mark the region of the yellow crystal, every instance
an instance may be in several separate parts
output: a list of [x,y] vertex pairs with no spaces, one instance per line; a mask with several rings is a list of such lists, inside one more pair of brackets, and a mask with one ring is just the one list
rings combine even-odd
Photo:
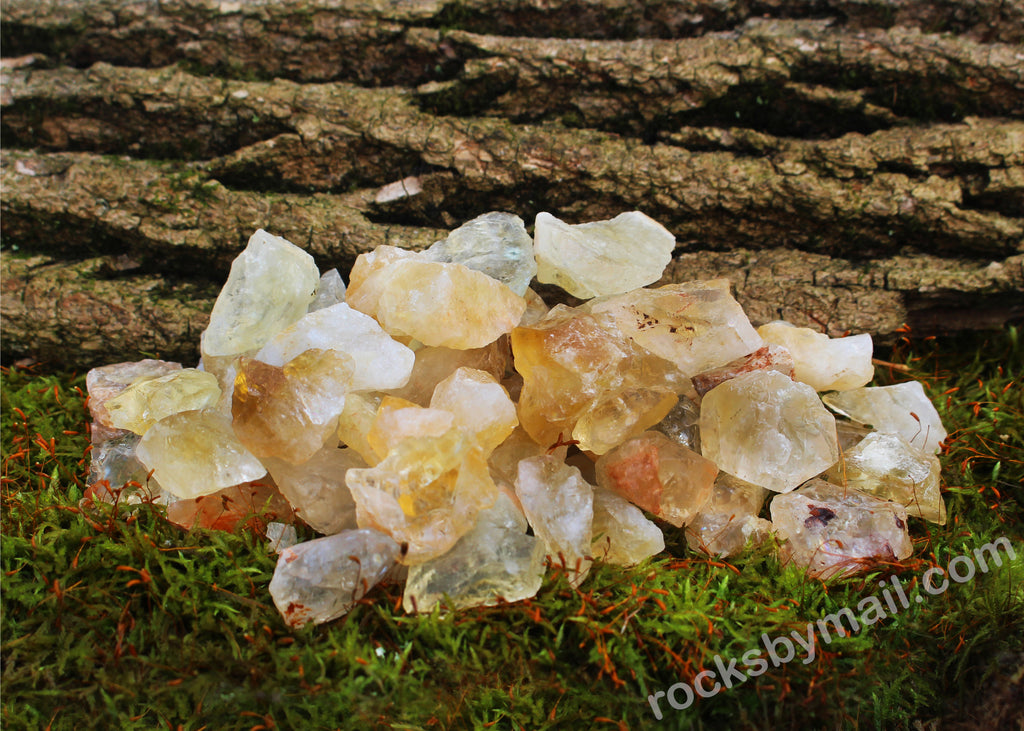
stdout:
[[105,405],[112,425],[142,435],[155,423],[172,414],[184,411],[199,410],[216,405],[221,394],[217,379],[214,375],[194,369],[183,369],[157,378],[147,379],[134,383],[116,396],[108,400]]

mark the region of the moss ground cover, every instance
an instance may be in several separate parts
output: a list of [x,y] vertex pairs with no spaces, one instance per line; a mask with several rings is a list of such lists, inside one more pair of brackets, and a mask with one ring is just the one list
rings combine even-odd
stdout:
[[[1015,728],[1021,706],[1024,635],[1024,348],[1016,329],[956,339],[900,341],[877,370],[876,386],[913,378],[923,381],[952,435],[942,456],[944,493],[951,518],[944,527],[912,520],[915,556],[900,565],[874,565],[857,578],[821,583],[779,563],[769,545],[726,562],[690,552],[681,535],[668,531],[665,555],[628,571],[600,564],[577,590],[554,570],[534,600],[500,607],[413,617],[402,613],[400,586],[381,585],[342,619],[324,626],[288,632],[266,592],[275,563],[257,526],[234,533],[182,530],[164,520],[161,507],[82,504],[88,460],[84,376],[35,368],[2,370],[2,507],[0,511],[2,715],[4,729],[134,729],[789,728],[912,728],[914,723]],[[763,639],[807,632],[808,623],[881,594],[894,575],[914,599],[875,624],[817,643],[813,660],[798,646],[793,661],[770,666]],[[658,721],[647,696],[695,681],[697,674],[756,650],[767,670],[677,711],[661,696]],[[1017,553],[934,596],[922,596],[921,576],[1002,536]]]

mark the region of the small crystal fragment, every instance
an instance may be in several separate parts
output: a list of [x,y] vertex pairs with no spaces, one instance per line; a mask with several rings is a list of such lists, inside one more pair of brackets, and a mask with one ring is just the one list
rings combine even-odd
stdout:
[[259,479],[266,474],[266,469],[242,444],[235,435],[231,422],[227,417],[214,410],[180,412],[165,418],[151,427],[142,438],[136,449],[136,456],[146,468],[154,471],[154,476],[162,487],[180,498],[193,498],[213,493],[224,488]]
[[676,442],[700,454],[700,439],[699,430],[700,408],[695,402],[685,397],[681,397],[678,402],[666,416],[651,429],[661,432]]
[[474,437],[484,454],[488,455],[510,435],[519,423],[515,406],[505,389],[489,373],[471,368],[458,368],[453,374],[438,384],[434,391],[430,404],[430,410],[440,409],[452,414],[456,425]]
[[702,453],[723,471],[740,479],[779,492],[789,492],[834,464],[839,458],[835,419],[824,407],[813,388],[777,372],[760,370],[747,373],[727,381],[710,391],[702,400],[700,426]]
[[368,434],[374,423],[381,400],[380,397],[365,393],[348,393],[345,398],[344,408],[338,420],[338,436],[341,443],[355,450],[369,466],[375,466],[381,459],[368,440]]
[[819,392],[832,390],[843,391],[865,386],[874,376],[872,339],[869,333],[839,338],[833,338],[808,328],[799,327],[783,321],[776,321],[760,326],[757,331],[765,341],[785,348],[790,352],[795,363],[794,370],[796,380],[806,383]]
[[839,462],[828,471],[829,481],[904,505],[909,515],[917,516],[941,525],[946,523],[946,508],[940,492],[940,464],[938,458],[912,445],[899,435],[873,431],[854,447],[843,455]]
[[556,284],[574,296],[583,299],[629,291],[657,281],[670,261],[675,247],[675,237],[660,224],[639,211],[621,213],[611,220],[570,225],[545,212],[538,213],[535,222],[534,248],[538,266],[537,278],[539,282]]
[[525,459],[519,462],[515,485],[516,493],[535,534],[544,541],[548,553],[556,564],[563,564],[568,572],[571,585],[578,586],[589,572],[592,561],[590,556],[593,515],[593,487],[584,481],[578,469],[565,464],[555,456],[544,455]]
[[602,559],[606,562],[624,566],[633,566],[664,550],[664,538],[660,528],[644,516],[642,511],[614,492],[598,487],[594,489],[593,507],[594,513],[592,531],[592,553],[595,559]]
[[703,372],[693,377],[692,381],[699,396],[703,396],[716,386],[738,375],[755,370],[772,370],[777,371],[792,378],[794,374],[794,364],[793,357],[786,348],[776,345],[768,344],[748,355],[718,368]]
[[384,534],[368,529],[356,529],[302,543],[284,549],[280,554],[269,589],[276,606],[289,627],[298,628],[310,622],[320,624],[337,618],[348,612],[360,598],[384,576],[401,556],[400,545]]
[[319,451],[309,460],[296,466],[280,459],[265,458],[263,462],[278,488],[293,507],[300,518],[318,532],[329,535],[357,527],[355,504],[345,479],[348,468],[366,468],[366,463],[354,450],[328,445]]
[[903,506],[868,495],[853,489],[836,486],[816,478],[795,492],[774,496],[770,508],[773,525],[784,543],[782,554],[784,560],[792,560],[797,566],[806,567],[810,575],[826,578],[841,574],[850,574],[869,567],[876,561],[904,560],[913,553],[907,527],[906,512]]
[[188,530],[199,527],[214,530],[235,531],[244,519],[256,520],[257,516],[275,518],[291,518],[291,507],[273,485],[262,481],[231,486],[197,498],[177,500],[167,506],[167,520]]
[[213,306],[209,324],[202,336],[202,352],[204,356],[232,356],[255,352],[275,334],[295,322],[305,314],[316,293],[320,276],[312,256],[286,240],[260,229],[251,237],[245,250],[233,261],[228,279]]
[[181,364],[159,360],[146,359],[140,361],[119,363],[91,369],[86,375],[86,384],[89,397],[88,406],[94,423],[110,428],[115,428],[106,409],[106,402],[119,394],[131,385],[140,381],[160,377],[182,369]]
[[925,394],[922,384],[916,380],[889,386],[868,387],[824,395],[822,400],[835,411],[859,423],[872,426],[875,431],[898,434],[913,445],[930,453],[937,453],[947,434],[935,407]]
[[485,274],[503,283],[520,296],[525,295],[526,290],[537,271],[532,239],[527,232],[522,219],[510,213],[492,212],[477,217],[451,232],[445,240],[436,243],[422,253],[423,260],[446,263],[458,263]]
[[711,495],[718,468],[710,461],[659,432],[648,431],[625,442],[599,459],[596,465],[598,485],[615,493],[648,512],[678,527],[690,522]]
[[694,550],[700,550],[708,554],[726,557],[737,555],[751,540],[756,546],[769,536],[772,527],[770,522],[758,517],[768,492],[765,488],[749,484],[723,473],[719,473],[710,498],[686,529],[687,544]]
[[421,406],[428,406],[437,384],[449,377],[458,369],[463,367],[485,371],[499,380],[503,378],[511,363],[511,354],[507,336],[503,336],[494,342],[482,348],[460,350],[448,348],[423,346],[415,350],[415,362],[410,376],[406,384],[400,388],[386,390],[389,394],[415,403]]
[[368,442],[379,459],[384,459],[395,445],[408,437],[441,437],[455,426],[455,416],[450,412],[442,409],[421,407],[416,404],[391,396],[384,396],[378,408],[376,416],[366,437]]
[[326,308],[345,301],[346,286],[340,274],[336,268],[332,268],[321,276],[314,299],[308,307],[307,311],[312,312]]
[[113,502],[117,499],[139,500],[146,499],[162,503],[170,502],[177,498],[163,490],[157,481],[149,476],[149,469],[140,462],[135,453],[141,436],[127,431],[123,436],[107,439],[94,445],[90,451],[89,496],[107,502]]
[[285,549],[295,545],[299,542],[296,530],[294,526],[279,522],[274,521],[267,523],[265,531],[267,540],[268,551],[280,554]]
[[153,424],[169,415],[183,411],[199,410],[216,405],[221,395],[221,390],[214,375],[194,369],[182,369],[164,376],[143,379],[134,383],[105,403],[111,424],[118,428],[128,430],[140,435],[144,434]]

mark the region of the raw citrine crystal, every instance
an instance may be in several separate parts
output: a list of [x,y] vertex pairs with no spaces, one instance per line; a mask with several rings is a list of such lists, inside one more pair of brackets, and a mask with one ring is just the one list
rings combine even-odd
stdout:
[[770,522],[758,517],[769,491],[764,488],[741,481],[724,473],[719,473],[709,499],[686,528],[686,539],[690,547],[708,554],[726,557],[739,554],[749,541],[757,545],[769,536],[772,527]]
[[612,491],[597,487],[594,491],[593,501],[592,552],[594,558],[618,565],[633,566],[664,550],[664,538],[661,530],[636,507]]
[[283,368],[244,358],[235,383],[232,410],[235,433],[251,452],[259,457],[276,457],[297,465],[311,458],[335,434],[353,372],[352,359],[339,351],[311,349],[288,362]]
[[356,529],[291,546],[281,551],[269,589],[275,605],[288,625],[295,628],[311,623],[323,623],[344,615],[392,568],[401,555],[401,546],[387,536],[374,530]]
[[515,406],[506,391],[490,373],[470,368],[458,368],[455,372],[436,386],[430,404],[431,410],[439,409],[452,414],[456,425],[474,438],[484,454],[488,455],[510,435],[518,424],[518,419]]
[[552,455],[526,458],[519,462],[515,486],[516,492],[528,520],[536,535],[544,541],[548,553],[554,562],[565,566],[571,584],[576,587],[589,572],[592,561],[590,556],[593,515],[593,487],[584,481],[578,469],[571,467]]
[[879,561],[888,562],[908,558],[912,552],[912,545],[908,534],[905,509],[901,505],[816,479],[792,493],[774,496],[770,508],[773,524],[783,544],[783,558],[807,569],[809,574],[822,577],[853,573],[870,567]]
[[640,211],[622,213],[610,220],[570,225],[543,211],[536,216],[534,246],[538,266],[537,277],[539,282],[556,284],[574,296],[582,299],[628,291],[657,281],[670,261],[675,245],[675,238],[668,230]]
[[671,392],[641,389],[626,389],[602,395],[596,399],[581,413],[572,430],[572,437],[581,449],[597,454],[603,454],[633,436],[638,435],[662,420],[677,403],[678,397]]
[[532,240],[527,231],[521,218],[510,213],[492,212],[477,217],[451,232],[445,240],[437,242],[421,254],[423,259],[429,261],[463,264],[471,269],[482,272],[506,285],[520,296],[524,295],[537,270]]
[[424,346],[415,350],[415,362],[410,376],[406,384],[400,388],[387,390],[388,394],[428,407],[437,384],[449,377],[459,368],[470,368],[484,371],[492,375],[497,380],[504,378],[507,369],[511,368],[511,352],[507,337],[503,336],[494,342],[481,348],[462,350],[448,348]]
[[935,407],[925,394],[922,384],[916,380],[889,386],[868,387],[824,395],[822,400],[835,411],[859,423],[872,426],[875,431],[898,434],[913,445],[930,453],[937,453],[947,434]]
[[110,421],[115,427],[128,430],[140,435],[145,433],[153,424],[169,415],[183,411],[199,410],[216,405],[222,392],[214,375],[193,369],[184,369],[156,378],[147,378],[133,384],[105,403]]
[[[165,376],[182,369],[182,364],[152,359],[147,359],[139,361],[118,363],[92,369],[87,373],[86,380],[87,391],[89,396],[88,405],[93,422],[107,428],[116,429],[106,408],[106,403],[118,395],[131,385],[142,381]],[[120,433],[109,435],[114,436],[124,435]]]
[[844,453],[840,461],[829,470],[828,475],[830,481],[903,505],[909,515],[917,516],[941,525],[946,523],[946,508],[940,492],[940,464],[937,457],[914,446],[897,434],[872,432],[850,450]]
[[366,468],[366,463],[354,450],[329,444],[301,464],[295,465],[279,459],[267,458],[262,460],[278,488],[298,514],[306,523],[319,532],[328,535],[357,527],[355,504],[346,482],[346,471],[351,468]]
[[375,421],[381,398],[367,393],[348,393],[345,398],[344,408],[338,419],[338,436],[341,443],[355,450],[369,466],[375,466],[380,460],[376,451],[370,444],[368,440],[368,434]]
[[792,378],[794,374],[794,361],[792,356],[786,348],[776,345],[769,344],[764,346],[747,356],[738,359],[718,368],[703,372],[693,377],[692,381],[698,395],[702,396],[715,387],[728,380],[744,373],[756,370],[774,370]]
[[340,352],[351,358],[354,366],[351,390],[377,390],[402,387],[407,381],[412,371],[415,357],[410,349],[391,338],[374,319],[351,308],[348,304],[341,303],[309,313],[272,337],[256,354],[255,359],[273,365],[282,366],[309,349],[331,350]]
[[259,481],[232,486],[197,498],[178,500],[168,505],[166,516],[169,521],[189,530],[197,527],[216,530],[233,531],[247,519],[253,525],[274,518],[290,519],[292,510],[288,502],[270,482]]
[[867,334],[838,338],[832,338],[808,328],[798,327],[782,320],[761,325],[756,332],[767,342],[781,346],[790,352],[794,361],[794,378],[813,387],[816,391],[847,390],[864,386],[875,376],[872,361],[873,350],[871,336]]
[[597,460],[596,469],[598,485],[619,495],[635,505],[678,527],[692,520],[710,496],[718,469],[713,463],[659,432],[649,431],[630,439]]
[[443,555],[473,526],[480,510],[492,506],[497,497],[497,489],[488,472],[486,460],[472,442],[456,428],[439,437],[409,437],[397,443],[389,452],[387,458],[372,468],[349,470],[345,478],[357,505],[357,519],[360,526],[375,528],[408,545],[408,552],[402,562],[412,566]]
[[421,254],[389,245],[379,245],[372,251],[361,254],[357,257],[350,273],[349,283],[346,293],[346,302],[356,310],[373,316],[379,308],[380,297],[386,290],[386,282],[390,275],[390,266],[401,260],[418,260]]
[[259,479],[267,472],[254,455],[250,453],[236,437],[229,419],[215,410],[181,412],[170,416],[153,425],[142,438],[136,449],[136,456],[146,468],[154,471],[154,476],[163,488],[180,498],[193,498],[212,493],[224,488]]
[[788,492],[833,465],[839,458],[835,419],[824,407],[813,388],[774,371],[753,371],[729,380],[710,391],[702,400],[700,426],[702,453],[723,471],[740,479],[779,492]]
[[440,437],[455,426],[455,418],[453,414],[443,409],[425,408],[404,400],[386,395],[381,402],[374,420],[366,436],[367,440],[379,459],[384,459],[395,445],[408,437]]
[[228,356],[255,352],[275,334],[296,321],[305,314],[317,291],[320,275],[311,255],[284,239],[260,229],[251,237],[246,248],[232,263],[230,274],[213,307],[209,324],[202,336],[202,352],[204,356]]
[[[489,465],[496,482],[500,481],[513,485],[517,475],[519,461],[531,457],[537,457],[548,453],[547,449],[534,441],[520,425],[489,455]],[[555,451],[559,458],[564,459],[567,450],[563,446]]]

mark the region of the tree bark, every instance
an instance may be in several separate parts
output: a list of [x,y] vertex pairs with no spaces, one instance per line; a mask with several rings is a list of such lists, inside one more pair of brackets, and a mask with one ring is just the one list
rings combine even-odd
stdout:
[[282,235],[345,274],[356,256],[382,243],[422,249],[466,220],[489,210],[512,210],[528,222],[542,209],[576,223],[639,208],[664,224],[677,236],[677,253],[662,282],[726,275],[754,321],[784,318],[833,333],[868,331],[885,338],[906,325],[921,333],[996,326],[1024,315],[1024,55],[1024,2],[831,1],[767,2],[582,0],[377,3],[285,0],[246,3],[119,0],[9,0],[2,5],[2,188],[4,360],[26,355],[81,367],[147,353],[193,361],[209,309],[234,257],[257,227]]

